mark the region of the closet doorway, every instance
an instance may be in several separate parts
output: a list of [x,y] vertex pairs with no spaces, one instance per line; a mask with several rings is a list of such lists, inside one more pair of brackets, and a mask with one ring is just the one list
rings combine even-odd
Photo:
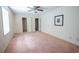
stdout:
[[32,31],[34,32],[38,31],[42,31],[40,29],[41,25],[40,27],[41,23],[40,25],[41,21],[40,18],[34,17],[32,20]]
[[35,31],[39,31],[39,19],[37,18],[35,18]]
[[26,17],[22,17],[22,21],[23,27],[23,32],[27,32],[27,18]]

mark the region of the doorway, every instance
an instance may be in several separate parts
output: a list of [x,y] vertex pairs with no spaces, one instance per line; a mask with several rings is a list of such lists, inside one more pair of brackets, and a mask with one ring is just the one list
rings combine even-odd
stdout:
[[35,18],[35,31],[39,31],[39,19],[37,18]]
[[40,18],[36,17],[32,18],[32,23],[31,21],[32,25],[32,30],[33,32],[40,31],[42,30],[40,30],[41,28],[41,22]]
[[23,29],[23,32],[27,32],[27,18],[23,17],[22,18]]

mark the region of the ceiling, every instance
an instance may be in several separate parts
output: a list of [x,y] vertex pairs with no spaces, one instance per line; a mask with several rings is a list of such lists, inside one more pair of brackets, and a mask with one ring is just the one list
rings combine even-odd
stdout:
[[[28,12],[29,8],[26,7],[33,7],[31,6],[9,6],[15,14],[35,14],[34,11]],[[42,14],[54,9],[58,7],[59,6],[39,6],[45,11],[41,12],[36,13],[38,14]]]

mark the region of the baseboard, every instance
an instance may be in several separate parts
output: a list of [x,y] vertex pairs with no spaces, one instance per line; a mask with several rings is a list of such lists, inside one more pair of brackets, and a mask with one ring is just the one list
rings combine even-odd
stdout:
[[54,34],[50,34],[52,33],[44,32],[48,34],[56,37],[69,43],[74,45],[79,46],[79,44],[76,43],[69,40],[70,39],[65,39],[61,36]]

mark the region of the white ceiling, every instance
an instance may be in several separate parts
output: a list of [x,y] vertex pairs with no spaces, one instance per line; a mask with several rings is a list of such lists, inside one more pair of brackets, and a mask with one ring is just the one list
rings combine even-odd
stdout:
[[[34,12],[33,11],[29,12],[28,13],[29,8],[26,8],[30,6],[10,6],[10,7],[15,14],[34,14]],[[41,12],[38,12],[38,14],[42,14],[54,9],[58,7],[59,6],[41,6],[41,8],[45,11]],[[32,7],[31,5],[30,7]]]

